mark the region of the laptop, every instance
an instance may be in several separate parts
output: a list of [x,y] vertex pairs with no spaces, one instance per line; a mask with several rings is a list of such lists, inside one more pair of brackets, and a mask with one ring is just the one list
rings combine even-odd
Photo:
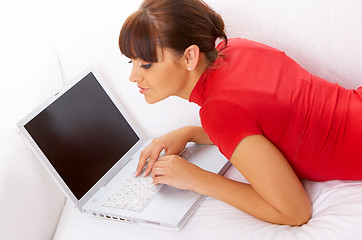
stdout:
[[[135,202],[140,202],[134,197],[128,197],[133,202],[130,204],[119,198],[119,191],[129,191],[122,188],[134,180],[145,181],[145,177],[134,177],[140,153],[150,142],[120,104],[97,72],[91,66],[81,73],[19,122],[18,126],[26,141],[70,201],[82,212],[98,217],[115,221],[149,225],[178,230],[183,226],[205,197],[194,192],[181,190],[167,185],[153,185],[152,180],[148,179],[149,184],[153,194],[141,206],[134,206]],[[224,174],[230,165],[229,161],[218,151],[217,147],[209,145],[199,145],[188,143],[187,149],[193,149],[187,156],[189,161],[206,170],[219,174]],[[137,195],[143,197],[150,194],[145,192]]]

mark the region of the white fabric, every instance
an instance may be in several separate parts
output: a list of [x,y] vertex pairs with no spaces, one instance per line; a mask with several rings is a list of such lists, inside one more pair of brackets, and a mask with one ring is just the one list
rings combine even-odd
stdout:
[[61,87],[62,83],[57,55],[49,38],[40,27],[43,19],[36,19],[31,13],[27,12],[29,8],[24,5],[20,7],[16,2],[13,6],[9,3],[4,6],[0,6],[1,41],[0,48],[0,107],[1,111],[0,126],[0,239],[9,240],[20,240],[24,239],[39,240],[52,238],[65,202],[65,197],[35,156],[30,150],[18,132],[16,123],[51,94]]

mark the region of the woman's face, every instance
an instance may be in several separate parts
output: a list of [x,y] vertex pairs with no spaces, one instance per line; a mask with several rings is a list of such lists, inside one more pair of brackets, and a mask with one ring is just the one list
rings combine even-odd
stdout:
[[152,104],[160,101],[170,96],[188,97],[185,93],[185,88],[187,81],[187,69],[183,63],[182,57],[178,59],[170,49],[158,49],[159,62],[153,63],[149,63],[145,62],[140,59],[131,59],[133,64],[131,75],[129,76],[130,81],[137,83],[140,93],[143,94],[147,103]]

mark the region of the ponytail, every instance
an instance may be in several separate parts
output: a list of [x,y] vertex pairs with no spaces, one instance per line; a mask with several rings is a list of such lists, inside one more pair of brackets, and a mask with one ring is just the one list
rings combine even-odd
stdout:
[[[223,39],[224,41],[224,43],[220,50],[221,52],[225,47],[226,49],[228,39],[227,36],[225,32],[225,27],[224,22],[221,16],[211,9],[209,9],[209,16],[211,20],[214,27],[214,32],[215,40],[219,38]],[[219,54],[218,50],[215,47],[214,50],[208,54],[207,55],[207,56],[210,55],[210,60],[208,56],[208,58],[210,62],[214,62],[218,56]]]

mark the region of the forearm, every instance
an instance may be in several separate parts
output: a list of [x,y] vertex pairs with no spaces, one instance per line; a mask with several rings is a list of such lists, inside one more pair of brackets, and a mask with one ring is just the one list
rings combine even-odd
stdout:
[[[290,216],[287,214],[283,214],[282,210],[275,208],[267,202],[255,191],[251,185],[235,181],[216,174],[205,171],[202,171],[193,190],[203,195],[209,196],[227,203],[255,217],[268,222],[279,224],[300,225],[305,223],[305,215],[302,209],[295,209],[295,213]],[[301,217],[295,216],[301,213]]]
[[202,127],[196,126],[188,126],[181,129],[186,133],[188,137],[187,137],[189,142],[194,142],[198,144],[213,144],[206,133]]

